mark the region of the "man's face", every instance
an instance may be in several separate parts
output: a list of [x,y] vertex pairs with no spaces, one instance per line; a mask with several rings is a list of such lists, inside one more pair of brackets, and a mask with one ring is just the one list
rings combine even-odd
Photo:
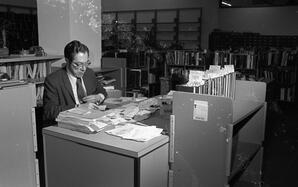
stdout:
[[75,55],[73,60],[72,62],[68,62],[69,66],[69,69],[72,74],[76,77],[82,77],[84,74],[88,65],[90,65],[90,63],[88,53],[84,53],[80,52],[79,53]]

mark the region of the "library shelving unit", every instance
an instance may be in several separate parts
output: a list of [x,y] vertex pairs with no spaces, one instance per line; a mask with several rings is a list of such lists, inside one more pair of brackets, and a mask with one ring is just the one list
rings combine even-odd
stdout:
[[168,50],[166,53],[166,63],[169,69],[174,68],[190,69],[205,70],[207,65],[205,54],[206,53],[196,50]]
[[160,85],[159,81],[161,76],[162,78],[164,71],[164,52],[156,51],[147,51],[149,52],[144,52],[132,53],[127,59],[127,86],[126,93],[129,94],[136,92],[140,93],[148,97],[151,97],[160,94]]
[[161,80],[161,88],[162,86],[161,94],[165,94],[169,91],[175,87],[175,85],[185,81],[188,79],[188,75],[190,70],[197,70],[204,71],[208,68],[209,64],[209,59],[207,52],[205,52],[197,50],[167,50],[165,54],[165,64],[166,62],[164,76]]
[[234,65],[236,71],[240,73],[238,77],[236,78],[241,79],[245,79],[249,80],[250,79],[254,80],[258,80],[260,76],[260,68],[259,64],[258,55],[255,51],[249,50],[236,51],[224,50],[217,50],[215,51],[214,52],[214,57],[213,64],[222,66],[227,65]]
[[35,91],[35,85],[31,83],[7,87],[0,82],[0,117],[1,121],[0,132],[0,146],[2,151],[0,155],[0,186],[20,186],[27,187],[40,186],[39,171],[39,164],[37,154],[37,139],[35,115],[36,98]]
[[6,73],[11,80],[17,80],[30,82],[35,84],[36,86],[36,94],[37,104],[38,106],[42,105],[43,87],[43,82],[45,77],[52,71],[51,64],[52,63],[63,58],[63,56],[57,55],[35,56],[27,55],[12,55],[4,58],[0,58],[0,72],[2,73]]
[[233,49],[238,49],[243,48],[247,49],[252,48],[266,48],[271,47],[282,48],[286,47],[291,48],[296,48],[298,45],[298,35],[264,35],[257,33],[244,32],[240,32],[224,31],[217,30],[212,32],[211,32],[209,36],[209,48],[211,51],[220,50],[224,50],[232,48]]
[[102,12],[103,22],[103,49],[106,50],[113,45],[115,49],[134,47],[136,41],[140,39],[148,46],[154,47],[158,46],[164,48],[180,45],[185,49],[196,49],[200,48],[201,40],[201,30],[202,8],[181,8],[179,9],[163,9],[141,10],[113,11],[106,11]]
[[116,90],[121,90],[121,95],[124,96],[126,95],[127,79],[127,74],[126,70],[127,66],[126,58],[119,58],[107,57],[103,57],[101,63],[101,68],[93,68],[93,69],[98,77],[98,75],[105,77],[109,77],[107,78],[112,79],[116,80],[110,84],[112,87],[113,85]]
[[298,54],[297,49],[290,49],[282,48],[278,49],[273,47],[272,49],[260,52],[261,62],[260,61],[261,66],[260,68],[263,75],[262,75],[266,80],[270,80],[275,86],[276,89],[269,90],[271,96],[270,100],[277,100],[282,101],[291,102],[295,101],[296,92],[297,74],[297,70]]
[[261,184],[264,133],[265,129],[266,109],[267,105],[265,101],[266,89],[266,84],[262,82],[236,80],[234,94],[230,97],[205,94],[183,92],[181,91],[174,92],[173,99],[173,115],[171,116],[170,147],[170,172],[172,179],[173,186],[237,186],[235,185],[243,186],[249,184]]

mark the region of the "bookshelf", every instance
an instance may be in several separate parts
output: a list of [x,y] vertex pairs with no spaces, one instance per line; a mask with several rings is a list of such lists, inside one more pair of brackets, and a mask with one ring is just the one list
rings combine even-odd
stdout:
[[189,75],[189,79],[187,83],[185,84],[176,85],[175,90],[179,91],[183,91],[209,95],[225,97],[231,98],[235,98],[236,73],[230,68],[232,67],[225,67],[227,68],[223,68],[215,70],[210,69],[205,71],[190,71]]
[[144,52],[133,53],[129,54],[127,60],[127,86],[126,93],[131,94],[135,92],[143,94],[144,96],[151,97],[160,94],[160,77],[162,77],[164,73],[165,66],[165,62],[164,52],[158,51],[148,51]]
[[200,48],[201,38],[201,30],[202,8],[182,8],[178,9],[161,9],[141,10],[119,11],[106,11],[102,12],[103,22],[103,50],[111,50],[126,49],[148,47],[156,49],[176,48],[181,47],[185,49],[196,49]]
[[[247,80],[258,80],[266,82],[268,85],[267,101],[276,101],[295,102],[297,95],[296,89],[297,81],[297,63],[298,59],[297,56],[298,36],[294,35],[293,36],[273,35],[262,35],[258,33],[246,33],[215,30],[209,36],[209,49],[215,52],[215,61],[227,63],[231,62],[231,53],[234,51],[246,51],[244,52],[254,51],[253,56],[249,57],[246,54],[246,61],[242,55],[243,61],[239,55],[235,59],[240,62],[249,66],[238,69],[236,65],[236,70],[240,70]],[[252,63],[248,63],[247,59],[250,58]],[[218,50],[218,54],[216,54]]]
[[227,50],[215,50],[214,53],[213,63],[214,65],[218,65],[223,67],[225,65],[234,65],[236,71],[238,72],[237,79],[252,80],[258,80],[260,77],[260,67],[259,62],[258,55],[255,51],[251,50],[239,50],[235,51]]
[[[107,57],[103,57],[102,59],[100,71],[96,69],[92,69],[96,72],[97,75],[101,75],[101,76],[116,80],[112,83],[109,85],[115,86],[113,87],[117,90],[121,90],[122,97],[126,95],[127,79],[127,74],[126,70],[127,64],[126,58],[117,58]],[[109,70],[110,68],[110,71],[107,71],[103,72],[103,70]]]
[[[248,182],[252,181],[256,184],[261,185],[262,181],[262,175],[263,145],[265,129],[266,111],[266,104],[265,100],[266,90],[266,84],[262,82],[236,80],[235,89],[231,89],[233,97],[206,94],[182,92],[180,91],[174,92],[173,99],[173,114],[171,117],[171,129],[175,130],[169,134],[173,134],[173,139],[170,138],[170,156],[171,162],[170,169],[173,175],[173,186],[234,186],[243,181]],[[195,146],[189,146],[195,142]]]
[[163,95],[171,89],[175,89],[176,84],[181,84],[185,83],[188,79],[189,71],[192,70],[197,70],[204,71],[208,68],[210,59],[209,58],[209,54],[206,52],[201,51],[197,50],[168,50],[165,54],[165,60],[166,64],[165,68],[164,77],[161,82],[162,86],[168,88],[168,90],[162,90]]
[[260,51],[260,57],[261,57],[260,61],[261,67],[260,67],[263,78],[270,81],[274,84],[277,89],[270,91],[276,93],[271,93],[271,97],[270,100],[276,100],[290,102],[294,102],[296,99],[297,69],[298,55],[297,49],[283,48],[270,48],[272,49]]
[[42,105],[43,89],[43,82],[45,77],[52,71],[51,68],[51,63],[52,63],[63,58],[63,56],[58,55],[36,56],[30,56],[12,55],[5,58],[0,58],[0,72],[3,73],[7,74],[10,80],[25,80],[23,81],[34,83],[36,86],[36,94],[37,104],[38,106]]
[[260,49],[264,49],[272,47],[278,48],[282,48],[286,47],[291,48],[296,48],[298,45],[298,35],[263,35],[259,33],[243,32],[237,32],[227,31],[215,30],[209,34],[209,49],[212,51],[219,50],[234,49],[238,49],[243,48],[248,50],[249,49],[255,48]]

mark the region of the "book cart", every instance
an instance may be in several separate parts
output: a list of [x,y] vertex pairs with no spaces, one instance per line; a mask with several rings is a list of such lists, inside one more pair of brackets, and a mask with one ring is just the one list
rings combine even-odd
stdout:
[[[235,75],[233,73],[222,77],[208,80],[204,85],[196,88],[186,87],[181,86],[173,96],[173,115],[171,116],[170,137],[170,166],[169,177],[170,185],[177,187],[186,186],[190,187],[201,186],[225,187],[232,186],[261,185],[262,169],[263,147],[266,113],[266,101],[265,103],[266,84],[262,82],[235,80]],[[219,85],[223,80],[224,89]]]

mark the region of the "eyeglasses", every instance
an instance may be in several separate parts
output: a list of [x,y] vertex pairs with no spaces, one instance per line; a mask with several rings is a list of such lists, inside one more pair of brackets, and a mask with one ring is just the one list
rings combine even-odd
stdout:
[[91,63],[89,59],[87,62],[83,63],[77,62],[73,62],[71,63],[72,65],[75,69],[82,69],[84,67],[88,67]]

